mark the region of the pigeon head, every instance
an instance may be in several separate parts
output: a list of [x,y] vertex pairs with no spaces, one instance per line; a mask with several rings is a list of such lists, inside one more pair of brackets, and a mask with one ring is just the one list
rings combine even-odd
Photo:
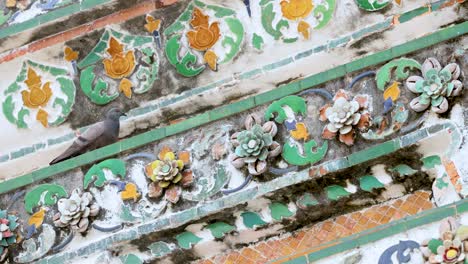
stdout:
[[119,109],[117,108],[112,108],[107,112],[106,117],[107,118],[112,120],[116,120],[118,121],[121,116],[126,116],[126,114]]

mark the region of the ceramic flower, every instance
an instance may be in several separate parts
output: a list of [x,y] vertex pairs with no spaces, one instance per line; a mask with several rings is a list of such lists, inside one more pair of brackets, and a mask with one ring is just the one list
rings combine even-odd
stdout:
[[152,182],[149,187],[149,196],[153,198],[160,197],[164,192],[165,196],[165,199],[173,203],[177,203],[181,194],[181,187],[187,187],[191,185],[193,181],[192,171],[185,168],[190,163],[189,152],[182,152],[177,155],[169,148],[165,147],[159,152],[158,159],[147,165],[145,169],[147,177],[151,179]]
[[220,36],[219,22],[216,22],[209,24],[209,17],[203,14],[201,10],[196,7],[193,12],[193,17],[190,23],[194,30],[187,32],[187,36],[190,46],[195,49],[201,51],[205,51],[212,47],[218,40]]
[[324,122],[328,120],[328,123],[323,130],[322,137],[326,139],[332,139],[339,135],[339,140],[349,146],[354,144],[355,132],[356,128],[363,132],[367,130],[371,124],[371,119],[370,114],[367,110],[368,104],[368,96],[364,95],[358,95],[351,99],[349,93],[344,90],[339,90],[333,100],[333,104],[327,104],[320,109],[320,120]]
[[456,63],[451,63],[443,68],[439,62],[434,58],[429,58],[423,63],[421,71],[423,76],[410,76],[406,82],[406,87],[412,92],[420,95],[410,102],[410,107],[415,111],[420,112],[426,110],[430,106],[432,111],[438,113],[445,113],[448,109],[448,102],[447,98],[457,96],[461,94],[463,89],[463,83],[457,79],[460,77],[461,69]]
[[6,210],[0,210],[0,260],[4,259],[6,255],[8,250],[8,246],[16,243],[16,235],[14,232],[18,225],[16,216],[9,214],[8,214]]
[[235,150],[230,159],[233,165],[237,168],[241,168],[247,164],[249,173],[253,175],[259,175],[265,172],[267,168],[267,159],[278,156],[281,152],[281,145],[272,139],[277,133],[277,127],[275,123],[271,121],[269,121],[262,125],[258,117],[254,115],[249,115],[245,122],[245,126],[246,130],[236,133],[231,136],[231,142],[235,148]]
[[109,47],[106,52],[111,56],[109,59],[104,59],[103,62],[105,70],[108,76],[117,79],[119,79],[130,76],[135,68],[135,57],[133,51],[128,51],[125,53],[123,49],[123,45],[118,42],[114,37],[110,37]]
[[64,228],[68,227],[81,233],[85,232],[89,225],[89,217],[97,216],[99,212],[100,208],[96,203],[93,203],[93,197],[90,192],[86,192],[82,193],[78,188],[74,190],[69,198],[63,198],[58,201],[58,213],[54,215],[54,224],[58,227]]
[[306,18],[311,12],[313,8],[312,0],[284,0],[280,2],[281,8],[282,13],[284,17],[291,20],[295,20],[303,18]]

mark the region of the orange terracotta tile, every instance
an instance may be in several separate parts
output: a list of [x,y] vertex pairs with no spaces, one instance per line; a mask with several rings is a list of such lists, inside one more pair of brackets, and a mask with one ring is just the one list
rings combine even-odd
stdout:
[[247,248],[249,247],[242,249],[240,253],[242,256],[250,260],[257,261],[267,261],[267,259],[263,257],[264,256],[257,251],[251,248]]
[[316,234],[316,238],[321,241],[324,241],[326,237],[327,237],[329,232],[325,230],[321,229],[323,230],[321,230]]
[[255,264],[255,261],[250,260],[246,258],[241,255],[242,256],[239,256],[235,263],[238,264]]
[[234,251],[235,252],[231,252],[228,256],[225,262],[223,263],[228,264],[235,264],[240,255],[239,253]]
[[325,231],[331,232],[333,228],[334,224],[331,220],[328,220],[324,222],[322,226],[322,229],[327,230]]
[[335,223],[339,224],[340,225],[344,225],[346,223],[347,219],[347,217],[345,216],[339,216],[339,217],[335,219]]
[[253,248],[255,249],[262,254],[262,256],[266,257],[268,259],[272,259],[280,257],[279,252],[277,252],[264,242],[262,242],[258,244]]

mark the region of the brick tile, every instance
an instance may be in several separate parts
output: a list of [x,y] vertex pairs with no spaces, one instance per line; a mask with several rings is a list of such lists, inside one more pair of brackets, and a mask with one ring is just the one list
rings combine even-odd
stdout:
[[331,232],[333,229],[334,223],[330,220],[326,221],[325,221],[322,226],[322,229],[327,230],[325,231]]
[[250,260],[257,261],[267,261],[267,259],[263,257],[264,256],[257,251],[251,248],[247,248],[249,247],[242,249],[240,253],[242,256]]
[[327,236],[329,232],[325,230],[321,229],[323,230],[320,230],[316,236],[316,238],[320,240],[320,241],[324,241]]
[[226,264],[235,264],[240,255],[238,252],[233,252],[229,254],[225,262],[223,263]]
[[339,224],[340,225],[344,225],[346,222],[348,218],[345,216],[339,216],[339,217],[335,219],[335,223]]
[[250,260],[246,258],[241,255],[242,256],[239,256],[235,263],[238,264],[255,264],[255,261]]
[[272,259],[277,258],[280,256],[278,252],[276,252],[268,245],[264,242],[262,242],[258,244],[253,248],[255,249],[262,254],[262,256],[266,257],[268,259]]

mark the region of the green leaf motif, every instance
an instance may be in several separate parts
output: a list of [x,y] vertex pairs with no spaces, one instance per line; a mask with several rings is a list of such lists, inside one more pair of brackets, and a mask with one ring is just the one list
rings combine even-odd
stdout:
[[8,21],[8,20],[11,16],[12,15],[12,11],[10,10],[5,14],[6,13],[2,10],[0,13],[0,25],[2,25],[6,22]]
[[386,86],[391,80],[392,76],[392,72],[395,70],[396,80],[402,80],[408,78],[409,74],[409,70],[417,69],[421,69],[420,63],[415,60],[411,59],[403,58],[393,60],[381,67],[377,72],[375,78],[377,82],[377,88],[383,92]]
[[319,19],[319,23],[313,28],[317,29],[320,29],[327,25],[333,16],[333,14],[335,10],[336,0],[327,0],[322,2],[314,7],[314,16]]
[[109,159],[92,166],[89,170],[84,177],[83,185],[86,190],[90,184],[95,178],[94,185],[98,187],[102,187],[107,180],[104,173],[103,169],[108,169],[115,175],[124,178],[126,173],[126,166],[125,162],[119,159]]
[[196,193],[198,194],[186,198],[192,201],[200,201],[205,200],[219,192],[227,182],[230,177],[224,166],[219,165],[216,169],[214,176],[209,180],[205,178],[197,179],[196,184],[197,186],[201,186],[201,190]]
[[338,185],[333,185],[325,188],[326,190],[327,196],[330,200],[334,200],[335,201],[339,199],[350,195],[350,193],[346,191],[347,190],[343,187]]
[[441,165],[442,163],[440,157],[437,155],[431,155],[433,156],[428,156],[421,159],[421,160],[423,163],[423,167],[426,169],[431,169],[436,167],[434,166]]
[[368,175],[364,176],[359,179],[360,183],[360,188],[365,191],[371,192],[374,189],[384,188],[384,185],[375,177],[371,175]]
[[24,202],[25,200],[25,209],[28,213],[32,214],[35,207],[43,205],[53,205],[57,203],[59,198],[67,197],[68,195],[66,191],[62,186],[54,184],[43,184],[36,187],[25,195]]
[[226,22],[231,32],[235,35],[235,39],[229,36],[225,37],[222,42],[222,46],[225,48],[229,48],[229,52],[226,53],[226,57],[219,63],[225,63],[231,60],[239,52],[243,39],[244,33],[244,29],[239,19],[235,18],[226,18]]
[[441,190],[449,186],[449,184],[443,179],[447,177],[447,175],[445,174],[441,177],[436,178],[435,182],[435,186],[440,190]]
[[282,157],[286,160],[285,161],[292,165],[299,165],[299,166],[316,163],[324,158],[327,152],[328,148],[328,143],[326,140],[320,148],[314,139],[304,143],[304,154],[302,155],[300,154],[299,149],[297,145],[293,145],[286,143],[283,147]]
[[409,166],[405,164],[400,164],[391,169],[391,171],[395,171],[399,173],[400,175],[405,176],[409,176],[414,174],[418,171],[416,170],[415,170]]
[[272,36],[276,40],[281,39],[282,35],[281,29],[284,28],[288,29],[289,25],[288,21],[281,19],[276,25],[274,29],[273,24],[274,19],[275,21],[276,14],[273,10],[273,3],[270,3],[265,6],[262,6],[261,16],[262,24],[266,32]]
[[380,1],[378,0],[356,0],[356,2],[359,8],[360,8],[367,11],[376,11],[384,8],[391,2],[388,0]]
[[110,95],[107,93],[108,89],[108,83],[104,81],[100,77],[97,81],[95,86],[93,86],[94,81],[96,76],[95,77],[94,70],[97,65],[93,65],[88,67],[81,72],[80,78],[80,82],[82,90],[89,99],[94,103],[100,105],[104,105],[112,101],[118,97],[120,93],[116,92]]
[[188,231],[182,233],[177,235],[176,238],[177,241],[179,246],[184,249],[189,249],[194,245],[201,241],[203,239]]
[[433,254],[437,254],[437,249],[438,247],[443,245],[443,241],[439,239],[431,239],[428,243],[428,247]]
[[[288,96],[272,103],[267,109],[264,115],[265,120],[270,120],[275,117],[275,121],[278,123],[282,123],[288,118],[286,112],[282,107],[286,106],[290,107],[295,114],[301,114],[302,116],[306,116],[307,107],[306,102],[302,97],[296,96]],[[275,116],[276,113],[276,118]]]
[[266,224],[266,223],[257,213],[251,212],[244,212],[240,214],[243,219],[243,222],[245,226],[252,229],[256,226],[262,226]]
[[183,55],[182,60],[179,60],[179,54],[180,46],[179,42],[181,37],[182,36],[178,35],[174,36],[167,41],[165,49],[166,56],[171,64],[176,67],[177,72],[178,72],[184,76],[188,77],[192,77],[198,75],[206,68],[205,64],[198,67],[191,66],[196,65],[198,58],[192,53],[189,50]]
[[235,227],[226,223],[222,222],[216,222],[205,227],[208,229],[209,229],[213,236],[213,237],[217,238],[221,238],[224,237],[225,234],[230,232],[236,229]]
[[255,32],[252,39],[252,44],[254,48],[258,50],[262,50],[264,43],[264,42],[263,38],[259,35],[258,36]]
[[283,217],[284,218],[288,218],[294,215],[294,213],[289,210],[287,206],[281,203],[275,202],[269,205],[269,206],[272,218],[277,221],[281,221]]

